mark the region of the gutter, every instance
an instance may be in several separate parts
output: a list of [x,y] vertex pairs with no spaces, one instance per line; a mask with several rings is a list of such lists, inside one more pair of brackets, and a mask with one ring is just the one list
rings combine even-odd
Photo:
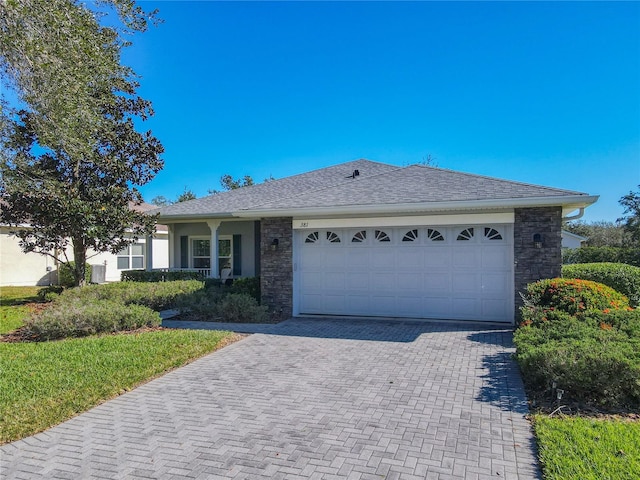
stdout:
[[[577,209],[581,210],[580,217],[586,207],[596,202],[600,196],[576,195],[553,197],[537,197],[506,199],[472,200],[458,201],[368,205],[351,205],[327,207],[318,207],[255,209],[249,209],[233,212],[232,216],[243,218],[248,217],[254,218],[259,217],[305,217],[339,215],[364,215],[402,213],[420,213],[446,211],[464,211],[475,210],[556,206],[563,206],[563,215]],[[187,216],[192,219],[197,216]],[[199,215],[205,217],[208,215]]]

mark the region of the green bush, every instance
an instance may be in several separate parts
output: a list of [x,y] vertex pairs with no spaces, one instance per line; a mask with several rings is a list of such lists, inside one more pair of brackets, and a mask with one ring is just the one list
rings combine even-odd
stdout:
[[[72,261],[67,263],[61,264],[58,269],[58,283],[62,286],[71,288],[75,286],[75,279],[74,275],[75,267],[75,262]],[[87,262],[85,265],[85,282],[89,283],[91,279],[91,266]]]
[[227,294],[216,305],[216,311],[221,320],[227,322],[250,323],[262,323],[268,321],[267,307],[259,305],[255,298],[245,294]]
[[640,267],[619,263],[603,262],[605,263],[591,263],[564,265],[562,268],[562,277],[577,278],[598,282],[608,286],[625,295],[629,298],[630,304],[635,307],[640,306]]
[[54,300],[64,291],[64,287],[60,285],[53,285],[39,289],[37,295],[41,301],[50,302]]
[[247,277],[245,278],[235,279],[231,285],[230,292],[236,294],[244,294],[248,295],[252,297],[260,304],[261,300],[260,277]]
[[203,282],[195,280],[182,280],[178,281],[152,283],[150,282],[122,282],[100,285],[92,285],[85,287],[65,290],[55,302],[59,304],[72,303],[76,301],[87,303],[103,300],[113,300],[125,305],[137,304],[145,306],[155,310],[161,310],[174,307],[183,297],[188,296],[203,288]]
[[524,320],[531,309],[540,310],[544,312],[552,312],[558,310],[573,316],[583,313],[588,310],[623,309],[629,307],[628,298],[608,286],[592,281],[577,279],[556,278],[542,280],[528,285],[523,299],[525,305],[522,310],[522,315]]
[[516,357],[531,396],[541,401],[551,402],[557,399],[557,389],[563,390],[562,405],[576,402],[581,405],[610,410],[635,409],[640,408],[640,338],[610,327],[603,328],[595,327],[592,321],[584,322],[573,319],[548,323],[539,327],[530,326],[520,327],[513,336],[517,351]]
[[121,271],[121,281],[146,282],[167,282],[181,280],[205,280],[203,273],[196,271],[169,271],[167,272],[157,271],[135,270]]
[[26,320],[25,325],[28,332],[38,340],[50,340],[71,337],[81,337],[95,334],[137,329],[146,326],[159,326],[161,321],[158,313],[146,307],[139,305],[128,305],[112,300],[100,300],[87,303],[80,299],[75,301],[62,304],[57,304]]
[[617,263],[622,263],[640,267],[640,248],[614,247],[600,246],[602,247],[584,247],[573,249],[563,249],[562,255],[564,264],[587,263],[600,263],[604,262]]
[[217,311],[217,303],[221,300],[224,295],[220,289],[212,288],[207,288],[196,291],[192,294],[181,297],[175,306],[180,310],[182,318],[200,321],[213,321],[220,320]]

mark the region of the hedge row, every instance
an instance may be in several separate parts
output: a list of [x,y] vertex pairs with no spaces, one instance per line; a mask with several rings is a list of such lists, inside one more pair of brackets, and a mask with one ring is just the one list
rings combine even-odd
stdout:
[[522,323],[513,336],[517,350],[516,358],[520,366],[530,397],[551,406],[573,404],[580,406],[610,411],[637,410],[640,406],[640,310],[629,307],[626,297],[606,285],[586,280],[560,278],[540,281],[529,285],[524,296],[525,305],[522,309]]
[[601,263],[605,262],[618,263],[622,263],[640,267],[640,248],[604,247],[584,247],[573,249],[563,249],[562,256],[563,264],[588,263]]
[[167,282],[181,280],[205,280],[204,274],[198,271],[169,271],[167,272],[157,271],[135,270],[121,271],[121,281],[142,282]]
[[578,278],[586,280],[590,280],[604,284],[627,296],[631,305],[635,307],[640,306],[640,267],[619,263],[611,263],[593,263],[564,265],[562,268],[562,276],[570,278]]

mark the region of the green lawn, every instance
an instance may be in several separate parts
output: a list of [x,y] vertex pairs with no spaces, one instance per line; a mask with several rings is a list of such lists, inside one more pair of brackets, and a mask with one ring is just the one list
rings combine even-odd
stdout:
[[603,420],[587,418],[550,417],[539,415],[535,417],[534,423],[539,449],[539,455],[543,470],[545,480],[634,480],[640,478],[640,423],[621,419]]
[[[232,333],[218,331],[161,330],[142,333],[98,336],[37,343],[0,343],[0,444],[42,431],[123,392],[225,345],[234,338]],[[30,301],[38,288],[28,290],[3,287],[1,291],[2,332],[6,333],[21,325],[29,310],[22,303]]]
[[14,330],[22,325],[22,321],[29,314],[29,309],[25,304],[38,301],[37,292],[43,287],[0,287],[0,334],[6,333]]

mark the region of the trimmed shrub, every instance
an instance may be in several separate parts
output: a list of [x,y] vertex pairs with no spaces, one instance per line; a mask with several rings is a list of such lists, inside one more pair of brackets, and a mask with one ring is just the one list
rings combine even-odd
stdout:
[[205,289],[204,288],[189,295],[185,295],[178,300],[176,306],[181,311],[181,317],[201,321],[213,321],[220,320],[217,310],[217,303],[221,300],[224,295],[219,289],[213,288]]
[[243,278],[235,279],[231,285],[230,292],[234,294],[244,294],[248,295],[252,297],[260,304],[261,300],[260,277],[247,277]]
[[[64,264],[60,264],[58,271],[58,281],[59,285],[70,288],[75,286],[75,279],[74,275],[75,267],[75,262],[72,261]],[[88,284],[91,279],[91,266],[87,262],[85,265],[85,280]]]
[[514,336],[514,342],[517,348],[516,358],[520,366],[524,380],[532,396],[540,400],[550,402],[556,400],[557,391],[553,389],[554,384],[564,392],[561,400],[563,404],[575,402],[584,406],[590,406],[609,410],[632,409],[640,408],[640,340],[636,337],[631,338],[625,333],[614,328],[598,328],[593,326],[592,322],[570,321],[565,320],[546,324],[541,327],[519,327]]
[[533,308],[539,307],[546,312],[551,312],[559,310],[573,316],[583,313],[588,310],[623,309],[629,307],[628,298],[608,286],[592,281],[577,279],[555,278],[542,280],[528,285],[526,293],[523,297],[525,305],[522,310],[523,320],[525,320],[528,312]]
[[255,298],[245,294],[227,294],[216,304],[216,311],[221,320],[227,322],[250,323],[263,323],[268,320],[267,307],[259,305]]
[[167,272],[139,270],[130,270],[121,272],[121,281],[144,282],[167,282],[181,280],[205,280],[203,273],[196,271],[171,271]]
[[621,263],[640,267],[640,248],[616,247],[600,246],[602,247],[584,247],[573,249],[563,249],[562,255],[564,264],[587,263],[600,263],[604,262]]
[[54,285],[39,289],[37,294],[40,300],[46,302],[50,302],[54,300],[64,291],[64,287],[59,285]]
[[562,277],[576,278],[598,282],[608,286],[625,295],[629,298],[630,304],[635,307],[640,306],[640,267],[619,263],[603,262],[605,263],[589,263],[565,265],[562,268]]
[[145,306],[155,310],[161,310],[174,307],[182,297],[188,296],[203,288],[203,282],[195,280],[180,280],[182,281],[162,282],[155,283],[149,282],[122,282],[100,285],[93,285],[85,287],[66,290],[55,302],[60,305],[77,301],[88,303],[103,300],[113,300],[125,305],[137,304]]
[[161,321],[158,313],[146,307],[139,305],[125,305],[117,301],[107,300],[93,301],[87,304],[81,300],[75,301],[62,304],[57,304],[28,319],[25,323],[25,327],[31,335],[40,340],[50,340],[71,337],[79,337],[102,333],[107,333],[140,328],[146,326],[159,326]]

